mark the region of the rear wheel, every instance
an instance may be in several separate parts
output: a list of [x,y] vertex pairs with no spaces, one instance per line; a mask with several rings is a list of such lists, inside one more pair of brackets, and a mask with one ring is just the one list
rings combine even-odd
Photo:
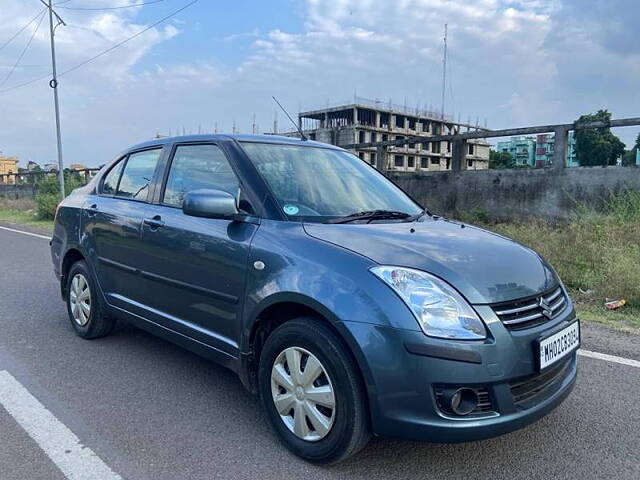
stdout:
[[71,266],[67,276],[66,297],[69,318],[76,334],[83,338],[91,339],[109,335],[115,326],[115,321],[105,316],[95,284],[84,261],[78,261]]
[[288,322],[279,327],[267,338],[260,358],[259,373],[260,392],[263,405],[272,425],[285,445],[297,455],[314,463],[336,463],[349,457],[365,446],[370,436],[364,388],[350,353],[333,331],[321,321],[311,318],[300,318]]

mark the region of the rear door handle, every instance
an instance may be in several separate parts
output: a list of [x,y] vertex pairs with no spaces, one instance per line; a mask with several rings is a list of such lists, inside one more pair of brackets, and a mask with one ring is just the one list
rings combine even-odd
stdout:
[[157,215],[152,218],[147,218],[143,219],[143,223],[148,226],[149,226],[151,230],[156,230],[164,226],[166,224],[160,219],[162,218],[158,215]]
[[96,215],[98,212],[97,204],[92,204],[91,206],[86,209],[88,216],[92,217]]

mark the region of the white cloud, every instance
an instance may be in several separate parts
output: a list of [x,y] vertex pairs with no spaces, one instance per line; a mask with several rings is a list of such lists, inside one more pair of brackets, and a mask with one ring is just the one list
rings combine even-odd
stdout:
[[[298,0],[304,4],[303,29],[293,32],[266,26],[218,39],[217,48],[236,50],[236,41],[247,40],[252,50],[234,66],[224,67],[205,44],[199,62],[171,61],[162,55],[163,42],[180,42],[181,34],[197,26],[178,21],[154,28],[119,49],[62,78],[60,86],[65,154],[68,163],[100,164],[125,146],[149,138],[157,132],[211,130],[215,128],[229,130],[234,122],[244,131],[249,131],[254,111],[263,130],[271,127],[275,111],[270,95],[276,95],[292,114],[300,107],[312,107],[358,95],[403,103],[439,107],[443,24],[449,23],[449,85],[447,89],[447,111],[475,121],[477,117],[495,127],[571,121],[586,112],[609,107],[617,117],[637,115],[640,103],[637,87],[640,77],[638,38],[619,34],[633,28],[633,20],[639,13],[632,0],[624,0],[627,10],[615,18],[616,29],[608,28],[603,10],[575,7],[577,0]],[[0,96],[1,116],[12,119],[0,131],[0,151],[43,162],[55,157],[51,93],[44,82]],[[65,11],[65,19],[72,27],[57,29],[59,62],[63,70],[147,27],[136,20],[138,8],[93,13]],[[12,85],[48,71],[48,38],[44,29],[36,38],[24,67],[17,69]],[[0,13],[0,42],[33,16],[33,6],[17,0],[8,0]],[[18,43],[0,52],[0,75],[15,58]],[[142,68],[140,61],[154,51],[153,66]],[[138,0],[119,1],[123,6]]]

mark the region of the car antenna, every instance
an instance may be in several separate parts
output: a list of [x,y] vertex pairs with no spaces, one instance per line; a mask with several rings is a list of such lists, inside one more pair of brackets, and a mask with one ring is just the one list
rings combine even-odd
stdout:
[[272,97],[275,102],[282,110],[296,128],[300,135],[303,141],[307,141],[308,139],[305,135],[300,127],[292,118],[284,108],[278,101],[275,97],[276,96],[272,96]]

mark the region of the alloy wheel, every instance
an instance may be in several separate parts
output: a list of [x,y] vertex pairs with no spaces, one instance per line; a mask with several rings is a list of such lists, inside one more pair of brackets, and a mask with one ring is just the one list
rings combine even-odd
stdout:
[[281,352],[277,357],[273,365],[271,375],[271,388],[274,404],[282,420],[289,430],[299,438],[308,441],[318,441],[327,436],[333,426],[336,410],[336,404],[333,386],[330,378],[326,370],[317,357],[305,349],[298,347],[290,347]]

